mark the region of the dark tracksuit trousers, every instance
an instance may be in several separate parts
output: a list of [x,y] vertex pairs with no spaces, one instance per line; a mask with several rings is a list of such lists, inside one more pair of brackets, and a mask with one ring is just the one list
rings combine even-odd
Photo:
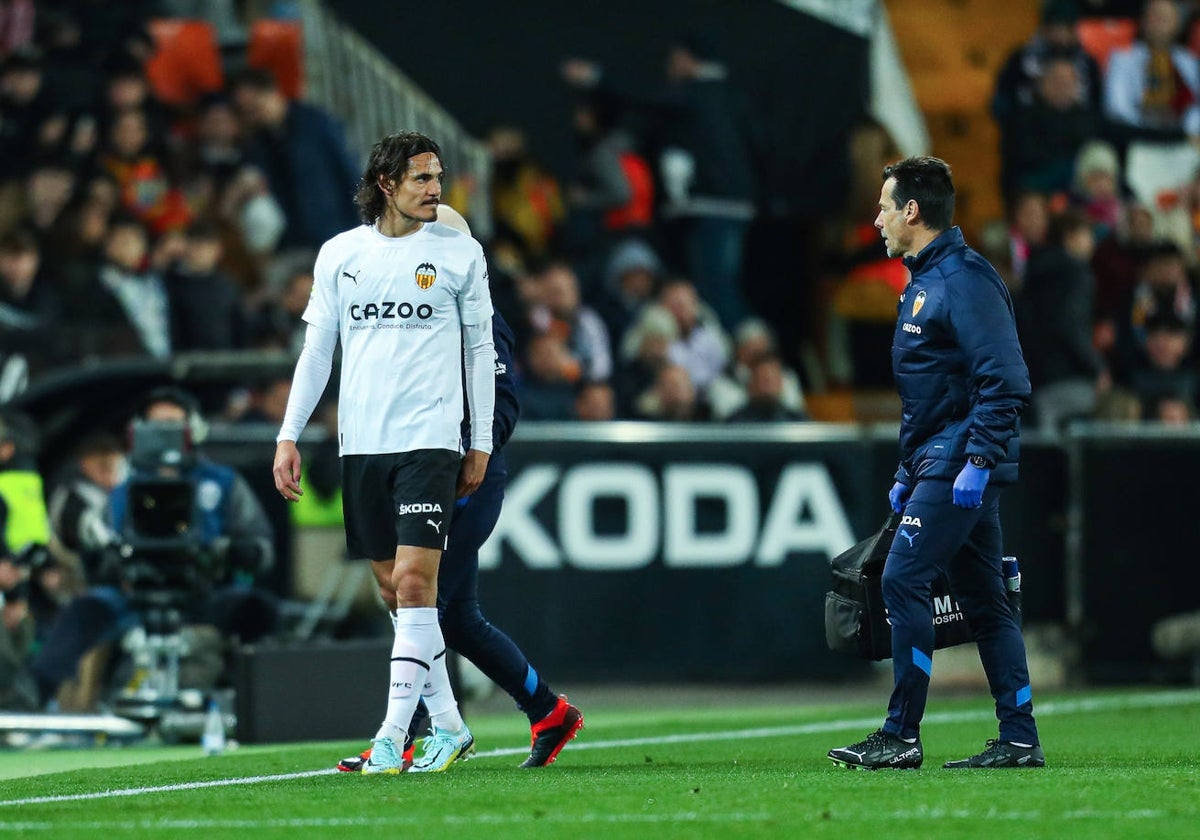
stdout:
[[1002,538],[999,517],[1000,487],[990,486],[985,490],[982,507],[972,510],[953,505],[951,480],[920,480],[916,484],[904,510],[905,522],[898,530],[888,555],[882,579],[883,597],[891,622],[894,684],[884,731],[903,738],[916,738],[925,709],[932,666],[934,637],[931,586],[939,568],[948,572],[953,591],[975,635],[980,656],[996,706],[1000,740],[1035,745],[1040,742],[1032,713],[1032,697],[1024,641],[1008,602],[1001,568]]
[[485,618],[480,609],[478,590],[479,550],[492,532],[500,515],[507,478],[507,469],[502,450],[490,459],[484,480],[474,494],[456,508],[449,533],[447,547],[441,558],[438,577],[438,607],[442,633],[447,646],[471,662],[509,694],[533,723],[552,712],[557,700],[514,642]]

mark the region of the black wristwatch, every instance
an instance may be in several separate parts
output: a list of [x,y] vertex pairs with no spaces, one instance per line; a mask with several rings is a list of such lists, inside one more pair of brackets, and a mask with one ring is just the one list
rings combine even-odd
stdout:
[[990,470],[994,468],[994,463],[982,456],[977,454],[968,456],[968,463],[977,468]]

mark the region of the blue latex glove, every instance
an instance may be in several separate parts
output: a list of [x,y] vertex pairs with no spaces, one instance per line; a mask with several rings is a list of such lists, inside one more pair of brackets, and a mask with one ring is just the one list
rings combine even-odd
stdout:
[[900,482],[896,482],[889,492],[888,499],[892,509],[897,514],[902,512],[905,506],[907,499],[911,492],[911,488],[907,485]]
[[953,504],[963,508],[972,509],[979,508],[982,503],[983,494],[990,477],[991,470],[977,467],[967,462],[956,478],[953,485]]

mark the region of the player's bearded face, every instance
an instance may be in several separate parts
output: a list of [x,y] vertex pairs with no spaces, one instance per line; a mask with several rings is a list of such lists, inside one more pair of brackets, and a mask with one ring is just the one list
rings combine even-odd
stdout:
[[423,153],[409,159],[402,179],[392,187],[388,203],[390,209],[402,217],[424,222],[436,221],[442,186],[443,168],[437,156],[432,153]]

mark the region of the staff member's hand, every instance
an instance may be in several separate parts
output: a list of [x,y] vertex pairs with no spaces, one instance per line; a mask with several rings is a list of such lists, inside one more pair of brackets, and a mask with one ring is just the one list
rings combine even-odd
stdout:
[[482,482],[490,459],[490,454],[478,450],[470,449],[462,460],[456,490],[456,497],[461,499],[475,492]]
[[908,498],[911,492],[910,486],[900,482],[896,482],[889,492],[888,498],[892,511],[898,514],[902,512],[906,504]]
[[980,508],[983,495],[990,477],[991,470],[986,468],[967,463],[960,472],[953,483],[953,505],[960,507],[970,509]]
[[276,488],[286,500],[295,502],[303,495],[303,491],[300,487],[301,465],[301,457],[294,441],[284,440],[278,442],[273,467],[273,475]]

